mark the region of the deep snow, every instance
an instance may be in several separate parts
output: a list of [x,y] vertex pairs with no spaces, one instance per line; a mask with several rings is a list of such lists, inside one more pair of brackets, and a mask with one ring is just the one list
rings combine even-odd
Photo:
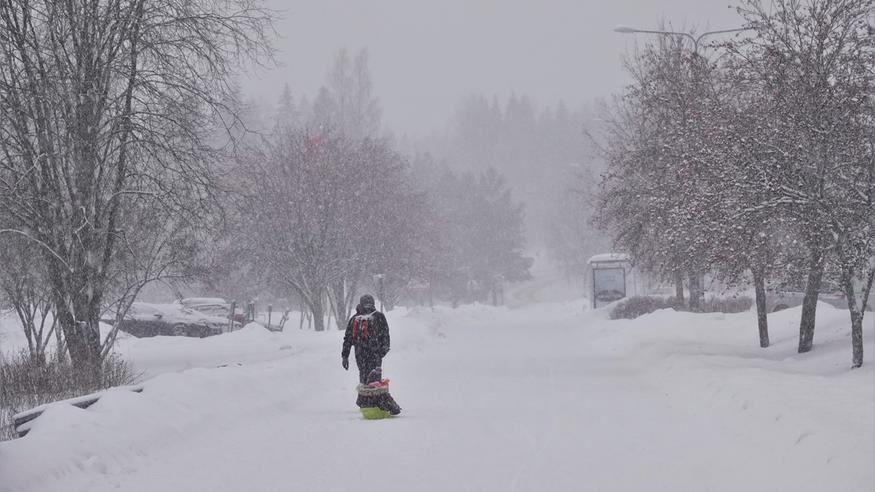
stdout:
[[123,339],[119,350],[153,378],[145,382],[143,394],[114,391],[86,411],[63,405],[50,408],[26,438],[0,444],[0,491],[184,491],[485,490],[718,490],[871,491],[875,486],[875,334],[871,317],[865,321],[866,364],[851,371],[848,314],[825,304],[819,306],[815,351],[801,356],[795,353],[799,308],[769,315],[773,347],[762,351],[757,345],[755,315],[688,314],[665,310],[631,321],[608,321],[604,310],[584,312],[584,301],[536,304],[513,309],[476,306],[389,312],[394,346],[383,366],[403,413],[399,418],[364,422],[354,406],[356,375],[340,368],[341,332],[305,333],[292,326],[286,333],[271,333],[253,324],[238,332],[206,339]]

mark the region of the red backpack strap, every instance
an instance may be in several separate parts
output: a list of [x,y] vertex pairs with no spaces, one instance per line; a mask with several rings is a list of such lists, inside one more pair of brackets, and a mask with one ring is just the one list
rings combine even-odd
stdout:
[[366,318],[364,321],[363,319],[362,331],[363,329],[363,335],[364,339],[367,339],[368,337],[368,322]]
[[355,341],[357,334],[358,324],[359,320],[357,316],[356,318],[353,319],[353,324],[352,329],[353,327],[352,336],[353,342]]

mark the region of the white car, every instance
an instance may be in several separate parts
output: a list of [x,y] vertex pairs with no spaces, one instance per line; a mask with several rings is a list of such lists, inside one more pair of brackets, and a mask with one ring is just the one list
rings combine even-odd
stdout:
[[[182,306],[205,314],[226,319],[231,319],[231,304],[224,299],[220,298],[208,298],[187,298],[179,301]],[[246,320],[242,307],[234,313],[233,319],[236,323],[245,324]]]

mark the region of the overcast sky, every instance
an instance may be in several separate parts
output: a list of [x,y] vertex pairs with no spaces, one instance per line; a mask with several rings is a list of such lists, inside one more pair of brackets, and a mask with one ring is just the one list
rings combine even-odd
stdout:
[[611,30],[621,24],[644,28],[655,26],[663,18],[678,26],[686,25],[718,29],[738,27],[740,20],[728,6],[730,0],[495,0],[330,0],[290,1],[270,0],[271,7],[282,10],[283,18],[277,23],[280,66],[244,83],[244,91],[272,103],[287,82],[295,93],[315,94],[331,64],[335,52],[344,46],[352,51],[367,46],[376,91],[382,103],[384,123],[397,134],[421,134],[444,126],[461,97],[475,91],[504,97],[512,92],[529,94],[540,104],[551,104],[561,99],[574,105],[616,92],[625,80],[620,64],[622,54],[647,35],[622,35]]

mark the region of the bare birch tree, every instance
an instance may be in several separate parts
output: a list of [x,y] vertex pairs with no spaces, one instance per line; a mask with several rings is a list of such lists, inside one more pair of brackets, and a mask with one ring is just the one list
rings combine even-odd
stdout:
[[12,219],[11,232],[40,245],[46,263],[59,325],[64,332],[74,367],[92,371],[100,361],[101,345],[98,324],[111,278],[112,265],[125,231],[138,225],[124,222],[124,209],[138,194],[156,197],[155,204],[172,204],[178,195],[209,197],[212,153],[208,143],[209,129],[231,100],[231,81],[244,60],[265,60],[270,54],[271,13],[254,0],[135,0],[41,1],[11,0],[0,3],[0,186],[0,205]]
[[405,162],[386,142],[368,139],[357,142],[323,131],[317,133],[287,128],[242,163],[246,176],[245,214],[252,218],[239,240],[250,242],[251,261],[279,290],[291,293],[302,300],[311,314],[316,331],[325,329],[326,308],[330,311],[338,327],[344,327],[357,296],[377,270],[401,278],[409,265],[414,264],[417,212],[421,208],[405,180]]
[[[46,286],[45,270],[41,266],[39,246],[19,236],[0,236],[0,298],[13,309],[19,320],[27,342],[29,355],[35,365],[45,364],[49,345],[55,338],[56,323],[50,289]],[[62,355],[64,351],[60,338],[57,351]]]

